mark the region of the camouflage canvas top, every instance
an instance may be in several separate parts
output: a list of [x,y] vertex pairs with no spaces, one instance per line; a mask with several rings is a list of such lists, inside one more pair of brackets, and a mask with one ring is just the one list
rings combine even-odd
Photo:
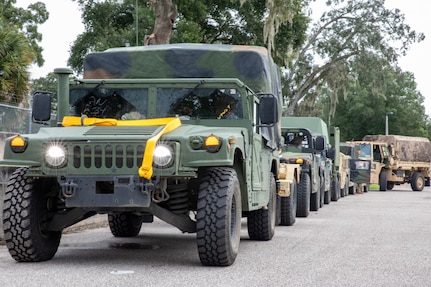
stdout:
[[388,144],[389,148],[395,148],[394,153],[395,159],[403,161],[412,162],[431,162],[431,144],[428,138],[422,137],[416,137],[397,135],[365,135],[362,140],[364,141],[379,142],[383,142]]
[[161,45],[115,48],[109,49],[103,52],[89,53],[84,60],[84,79],[123,79],[168,78],[237,78],[243,82],[255,92],[272,93],[278,97],[281,90],[278,83],[278,71],[266,48],[256,46],[197,44],[172,44],[168,45]]

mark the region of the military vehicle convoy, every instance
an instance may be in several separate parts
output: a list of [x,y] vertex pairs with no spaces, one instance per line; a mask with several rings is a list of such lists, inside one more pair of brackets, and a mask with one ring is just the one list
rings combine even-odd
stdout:
[[424,187],[430,185],[431,145],[429,139],[421,137],[414,137],[395,135],[367,135],[360,141],[353,142],[358,146],[360,159],[369,160],[371,163],[370,183],[379,185],[380,191],[391,190],[395,184],[399,184],[410,183],[413,191],[422,191]]
[[83,79],[70,79],[71,69],[59,68],[54,71],[58,76],[57,119],[51,119],[51,94],[42,92],[34,94],[33,121],[50,123],[35,134],[21,134],[7,139],[3,159],[0,165],[16,167],[7,185],[3,215],[5,239],[10,254],[18,262],[33,262],[50,260],[57,252],[63,229],[96,214],[107,214],[111,233],[118,237],[136,236],[140,231],[142,223],[151,223],[155,216],[187,233],[196,233],[198,252],[203,265],[224,266],[231,265],[237,256],[240,239],[241,218],[246,216],[249,237],[253,240],[269,240],[274,236],[279,168],[281,89],[278,69],[266,49],[261,47],[195,44],[174,44],[153,46],[118,48],[88,54],[84,61]]
[[85,58],[83,79],[72,79],[72,69],[60,68],[54,70],[58,77],[57,109],[56,118],[51,119],[52,94],[44,92],[34,93],[32,118],[34,122],[47,124],[36,133],[12,136],[6,140],[3,159],[0,166],[16,169],[9,179],[4,197],[3,218],[4,237],[10,254],[18,262],[38,262],[52,259],[57,252],[63,229],[97,214],[107,214],[110,231],[115,237],[133,237],[139,235],[143,223],[153,223],[154,216],[176,227],[184,233],[195,233],[199,257],[202,265],[227,266],[234,264],[239,248],[242,217],[247,219],[247,228],[250,239],[264,241],[273,239],[276,224],[293,225],[296,217],[306,217],[324,205],[362,188],[366,191],[371,183],[380,184],[380,190],[392,189],[395,184],[410,183],[413,190],[421,190],[430,183],[431,144],[428,139],[399,136],[365,136],[362,141],[340,143],[339,128],[331,128],[330,133],[324,121],[316,117],[297,117],[281,118],[281,86],[278,69],[266,49],[262,47],[196,44],[174,44],[153,46],[118,48],[88,54]]
[[299,217],[307,217],[310,211],[317,211],[324,203],[329,204],[331,200],[331,190],[332,160],[327,156],[327,152],[330,148],[328,131],[326,123],[318,117],[283,117],[281,121],[282,136],[284,141],[281,154],[281,161],[289,164],[300,165],[300,170],[294,166],[290,167],[293,171],[289,174],[299,174],[299,181],[297,187],[297,198],[296,215]]

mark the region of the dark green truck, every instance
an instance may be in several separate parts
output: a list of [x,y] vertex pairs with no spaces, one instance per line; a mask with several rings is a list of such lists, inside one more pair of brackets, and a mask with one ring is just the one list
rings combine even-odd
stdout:
[[329,204],[333,196],[331,187],[333,163],[327,154],[330,148],[328,128],[325,122],[319,118],[315,117],[282,117],[282,128],[283,144],[281,156],[283,162],[300,165],[300,173],[299,182],[297,182],[297,196],[296,215],[299,217],[307,217],[310,211],[317,211],[324,203]]
[[187,233],[196,233],[199,257],[203,265],[230,266],[236,258],[240,240],[241,218],[246,217],[249,237],[254,240],[269,240],[273,237],[276,221],[280,138],[281,88],[278,71],[267,50],[263,47],[193,44],[117,48],[87,55],[84,61],[83,79],[72,79],[70,68],[59,68],[54,71],[58,76],[57,118],[50,119],[51,94],[40,92],[33,96],[33,121],[50,123],[34,134],[23,134],[8,138],[0,166],[16,168],[7,185],[3,215],[5,240],[10,254],[18,262],[34,262],[48,260],[54,256],[58,248],[63,229],[96,214],[107,214],[112,235],[119,237],[137,236],[143,222],[150,223],[155,216]]

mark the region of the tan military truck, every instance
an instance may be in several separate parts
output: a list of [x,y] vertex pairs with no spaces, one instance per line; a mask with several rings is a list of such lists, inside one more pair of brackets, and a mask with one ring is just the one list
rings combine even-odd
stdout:
[[371,162],[370,184],[380,184],[380,191],[391,190],[395,184],[399,184],[410,183],[413,191],[422,191],[424,187],[430,185],[431,144],[429,139],[421,137],[413,137],[397,135],[365,135],[362,140],[354,143],[359,146],[359,158],[364,159],[369,159]]

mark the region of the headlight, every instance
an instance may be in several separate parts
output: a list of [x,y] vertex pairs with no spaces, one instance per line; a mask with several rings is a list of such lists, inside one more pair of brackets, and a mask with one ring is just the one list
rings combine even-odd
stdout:
[[46,162],[49,166],[57,168],[64,166],[66,162],[66,151],[64,146],[63,146],[55,144],[49,146],[46,150],[45,157]]
[[167,167],[171,165],[173,161],[173,151],[171,147],[166,145],[157,145],[154,151],[153,162],[156,167],[162,168]]

